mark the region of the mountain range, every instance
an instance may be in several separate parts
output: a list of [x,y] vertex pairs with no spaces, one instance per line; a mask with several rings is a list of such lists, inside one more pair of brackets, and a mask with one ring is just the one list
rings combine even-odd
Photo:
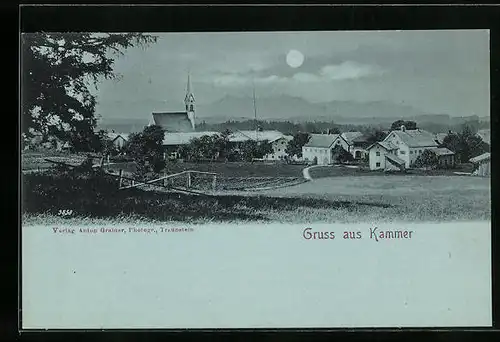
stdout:
[[[291,121],[296,123],[310,121],[334,122],[338,124],[365,125],[389,125],[396,120],[401,119],[415,121],[420,124],[456,125],[470,120],[489,121],[489,117],[481,117],[474,115],[463,117],[455,117],[447,114],[429,113],[422,111],[411,106],[383,101],[362,102],[344,101],[335,101],[324,103],[311,103],[302,98],[283,95],[275,97],[256,98],[255,111],[252,97],[227,96],[210,104],[201,104],[197,106],[196,115],[196,121],[211,124],[225,122],[229,120],[240,121],[257,118],[258,120],[277,121]],[[123,132],[140,131],[149,121],[151,109],[157,110],[163,102],[156,103],[142,106],[145,113],[141,113],[140,118],[108,117],[104,116],[98,125],[102,128]],[[171,103],[166,111],[184,107],[181,103]],[[133,107],[135,112],[141,111],[139,103],[134,106],[127,105],[128,110],[123,109],[124,114]]]

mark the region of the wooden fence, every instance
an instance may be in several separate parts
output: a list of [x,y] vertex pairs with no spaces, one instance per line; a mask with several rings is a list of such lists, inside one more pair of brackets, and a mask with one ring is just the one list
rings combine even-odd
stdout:
[[[173,181],[171,185],[170,181],[178,177],[186,175],[185,184],[185,188],[188,189],[192,188],[192,175],[198,174],[207,175],[211,176],[211,184],[212,190],[216,190],[217,179],[217,175],[216,173],[188,170],[173,174],[166,175],[162,177],[156,179],[140,182],[134,179],[127,177],[123,176],[123,171],[124,170],[120,169],[118,177],[119,177],[119,189],[128,189],[140,186],[147,185],[158,185],[162,187],[169,188],[176,188],[173,183]],[[124,185],[124,180],[129,180],[129,185]]]

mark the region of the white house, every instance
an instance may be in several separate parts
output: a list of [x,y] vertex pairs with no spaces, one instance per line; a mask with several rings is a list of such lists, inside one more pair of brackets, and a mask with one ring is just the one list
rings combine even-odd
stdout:
[[339,135],[337,134],[312,134],[309,140],[302,148],[302,153],[304,161],[308,162],[312,162],[316,157],[318,165],[323,165],[332,164],[333,160],[332,151],[334,147],[338,145],[342,145],[342,139],[338,139]]
[[381,142],[375,143],[368,148],[370,161],[370,169],[374,170],[381,169],[387,169],[387,166],[400,165],[403,160],[405,168],[410,168],[418,157],[426,149],[434,149],[438,148],[435,135],[429,132],[420,129],[408,130],[403,125],[400,130],[391,131],[387,137]]
[[264,157],[265,160],[272,160],[270,161],[278,160],[282,160],[288,155],[285,151],[288,145],[289,141],[293,140],[293,137],[288,135],[284,135],[280,137],[271,141],[270,141],[273,151],[273,152],[265,156]]
[[377,142],[373,144],[367,148],[369,155],[369,166],[371,170],[404,170],[406,162],[397,156],[398,147],[389,142],[381,142]]
[[475,157],[470,159],[470,162],[474,163],[476,168],[474,172],[473,171],[473,175],[487,177],[491,175],[491,154],[487,152]]

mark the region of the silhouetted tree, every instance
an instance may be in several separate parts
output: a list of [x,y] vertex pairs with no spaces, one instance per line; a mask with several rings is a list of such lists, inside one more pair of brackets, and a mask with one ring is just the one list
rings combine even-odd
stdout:
[[310,138],[310,134],[302,132],[299,132],[294,135],[292,140],[288,142],[287,146],[285,150],[288,156],[292,157],[296,156],[297,158],[301,158],[302,156],[302,147],[308,142]]
[[166,165],[163,155],[164,151],[163,147],[164,131],[159,125],[146,126],[143,131],[139,133],[131,134],[128,142],[126,146],[126,153],[131,156],[136,164],[136,178],[145,179],[150,174],[158,174]]
[[92,83],[96,88],[100,78],[114,78],[113,66],[116,55],[122,54],[125,49],[136,46],[143,46],[156,41],[155,37],[139,33],[114,33],[110,34],[100,33],[50,33],[38,32],[22,34],[21,39],[22,129],[23,137],[31,137],[36,134],[41,133],[45,139],[54,137],[64,142],[71,142],[75,149],[91,150],[95,142],[94,131],[97,121],[95,113],[96,98],[90,91],[89,87]]
[[390,130],[400,130],[402,125],[404,125],[406,129],[411,130],[417,129],[417,125],[415,121],[410,121],[400,120],[396,120],[398,121],[393,122],[391,126]]

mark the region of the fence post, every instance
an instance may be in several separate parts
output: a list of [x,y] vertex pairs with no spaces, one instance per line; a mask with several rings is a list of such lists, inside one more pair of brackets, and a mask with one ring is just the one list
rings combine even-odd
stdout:
[[212,186],[214,192],[216,189],[216,175],[214,175],[213,177]]
[[187,174],[187,188],[190,188],[191,186],[191,172],[188,171]]
[[101,167],[102,168],[104,164],[104,157],[105,156],[101,157],[100,165]]
[[120,169],[119,172],[119,190],[122,186],[122,184],[123,178],[122,180],[123,175],[122,177],[123,173],[123,169]]
[[110,161],[110,156],[108,153],[107,158],[107,162],[109,165]]

